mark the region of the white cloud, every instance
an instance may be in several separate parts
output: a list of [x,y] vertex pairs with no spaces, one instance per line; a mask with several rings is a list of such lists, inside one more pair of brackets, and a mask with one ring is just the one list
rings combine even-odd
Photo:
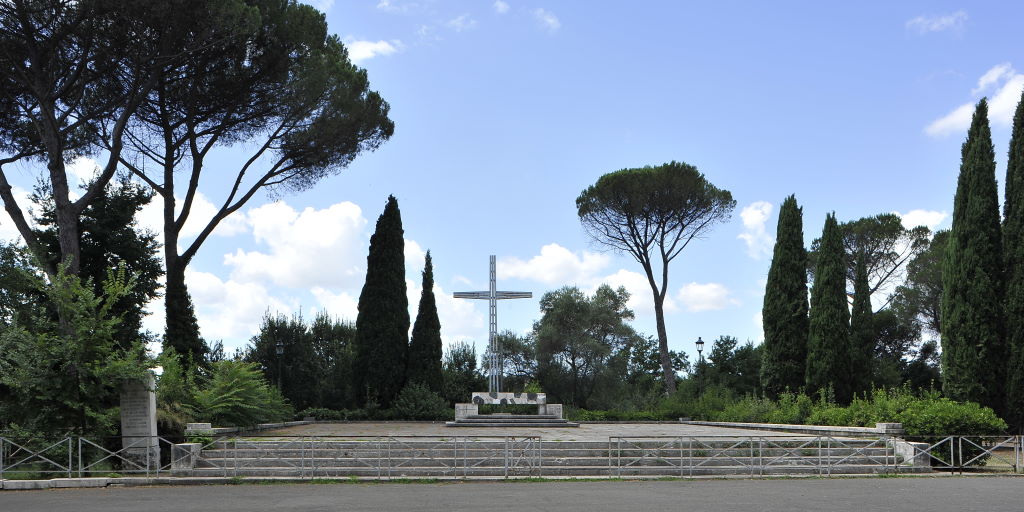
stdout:
[[308,3],[319,11],[325,13],[329,11],[333,6],[336,0],[307,0]]
[[560,21],[555,14],[542,8],[537,8],[532,11],[534,17],[541,27],[552,33],[557,31],[561,26]]
[[509,4],[501,0],[494,0],[493,7],[495,11],[499,14],[504,14],[508,12],[510,7]]
[[[646,276],[638,272],[621,269],[615,273],[604,277],[595,279],[595,283],[588,292],[593,293],[598,285],[602,283],[607,284],[613,288],[624,287],[630,294],[630,298],[626,305],[637,314],[653,314],[654,310],[653,293]],[[667,293],[663,306],[665,313],[673,313],[679,310],[675,300]]]
[[559,285],[588,283],[596,273],[608,265],[610,259],[607,255],[585,251],[579,255],[555,243],[542,246],[540,254],[525,262],[516,258],[504,258],[498,264],[497,269],[499,278],[513,278],[528,279],[551,285]]
[[975,107],[974,103],[968,103],[960,106],[945,116],[934,121],[925,128],[925,133],[931,136],[939,136],[948,135],[952,133],[965,131],[969,127]]
[[333,293],[321,287],[317,286],[311,289],[311,292],[321,306],[322,310],[337,318],[353,322],[355,321],[358,311],[358,302],[357,298],[347,292]]
[[401,41],[397,40],[388,41],[384,40],[373,41],[365,40],[355,40],[349,39],[346,43],[351,61],[357,63],[379,56],[387,56],[398,52],[402,49],[403,45]]
[[[219,339],[232,340],[245,339],[257,333],[263,316],[265,312],[289,314],[294,310],[293,305],[271,296],[262,284],[253,282],[243,283],[233,280],[224,281],[210,273],[186,270],[186,282],[196,308],[197,317],[203,337],[210,341]],[[229,353],[236,345],[225,348]]]
[[739,305],[738,301],[730,297],[730,292],[724,285],[717,283],[706,283],[702,284],[694,282],[683,285],[678,294],[681,301],[688,311],[695,312],[718,310],[724,309],[731,305]]
[[[989,90],[994,91],[989,97],[989,119],[992,124],[1004,126],[1009,126],[1024,88],[1024,74],[1018,73],[1008,62],[994,66],[979,78],[977,85],[972,91],[974,95]],[[946,115],[930,123],[925,129],[925,133],[931,136],[944,136],[955,133],[964,133],[969,127],[975,107],[975,102],[969,102],[961,105]]]
[[463,14],[448,21],[445,25],[457,32],[460,32],[473,29],[477,27],[477,21],[468,14]]
[[1002,78],[1013,75],[1014,71],[1010,63],[1004,63],[995,66],[986,72],[978,81],[977,87],[971,91],[972,96],[978,94],[989,88],[991,86],[999,82]]
[[365,274],[364,266],[366,241],[363,233],[367,222],[358,206],[350,202],[342,202],[320,210],[307,207],[300,213],[281,200],[249,210],[246,218],[252,228],[255,243],[266,245],[268,252],[236,250],[234,254],[225,254],[224,263],[232,267],[231,278],[241,282],[256,282],[269,281],[278,285],[296,288],[359,286]]
[[405,14],[419,7],[419,4],[415,2],[388,0],[380,0],[376,6],[376,9],[387,12]]
[[[481,331],[486,325],[484,315],[477,307],[486,303],[482,301],[460,299],[456,299],[435,282],[433,290],[438,314],[441,325],[441,331],[442,339],[446,346],[461,339],[478,337]],[[407,294],[409,302],[410,330],[415,320],[422,291],[422,279],[406,279]]]
[[80,188],[79,185],[84,182],[88,182],[95,178],[99,171],[99,165],[94,159],[87,157],[78,157],[65,165],[65,171],[68,176],[69,184],[72,188]]
[[900,216],[903,227],[907,229],[911,229],[918,226],[925,226],[934,231],[948,216],[948,212],[944,212],[916,209],[903,214],[896,212],[892,212]]
[[757,201],[743,208],[740,215],[744,226],[745,232],[737,236],[746,242],[749,257],[757,259],[771,254],[774,242],[773,237],[767,233],[766,223],[771,215],[773,208],[771,203],[764,201]]
[[928,16],[919,16],[907,21],[905,25],[907,29],[916,32],[921,35],[933,32],[939,32],[949,30],[958,31],[962,30],[968,16],[965,11],[961,10],[948,15]]

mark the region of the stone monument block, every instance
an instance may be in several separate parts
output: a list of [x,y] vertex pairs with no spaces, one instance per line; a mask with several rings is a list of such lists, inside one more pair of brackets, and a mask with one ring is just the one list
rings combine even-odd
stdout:
[[128,469],[155,469],[160,467],[160,454],[156,415],[155,377],[150,373],[142,380],[130,380],[123,383],[120,398],[120,408],[123,457],[139,466]]
[[471,416],[479,414],[479,408],[477,404],[467,403],[456,403],[455,406],[456,416],[456,420],[461,419],[467,418]]

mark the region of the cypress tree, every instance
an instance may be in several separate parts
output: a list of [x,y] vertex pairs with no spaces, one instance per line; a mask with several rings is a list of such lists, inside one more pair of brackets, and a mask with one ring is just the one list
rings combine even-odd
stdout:
[[1007,355],[1002,334],[1002,311],[1003,284],[1001,238],[994,155],[987,115],[987,102],[983,98],[977,105],[967,138],[962,147],[962,160],[954,203],[953,219],[943,264],[942,328],[942,356],[943,388],[946,395],[954,400],[978,402],[999,412],[1006,406],[1004,394]]
[[805,382],[808,330],[807,275],[807,257],[802,226],[802,209],[798,205],[794,194],[784,200],[780,209],[773,257],[767,280],[762,315],[764,334],[764,345],[760,375],[763,390],[768,397],[774,398],[788,389],[794,392],[802,388]]
[[870,390],[872,376],[874,348],[875,344],[872,307],[870,299],[870,290],[864,253],[857,256],[854,285],[854,299],[851,316],[850,345],[850,381],[853,393],[862,393]]
[[845,257],[841,233],[834,214],[829,214],[824,225],[812,289],[809,315],[808,348],[806,374],[807,392],[814,393],[832,386],[837,402],[848,403],[851,397],[849,381],[849,313],[846,296]]
[[433,392],[440,394],[443,390],[442,357],[443,353],[440,326],[433,289],[433,282],[432,259],[429,251],[426,252],[425,265],[422,276],[422,290],[416,319],[413,325],[408,361],[408,379],[410,383],[417,382],[424,385]]
[[1024,431],[1024,93],[1015,112],[1008,158],[1005,191],[1003,231],[1004,267],[1006,271],[1006,289],[1005,312],[1007,344],[1010,355],[1007,383],[1008,402],[1006,417],[1020,431]]
[[389,407],[405,384],[409,326],[408,299],[406,293],[404,258],[404,233],[397,201],[393,196],[389,196],[385,209],[378,219],[375,231],[371,238],[367,263],[366,280],[359,297],[356,324],[354,378],[360,404],[371,399],[383,407]]

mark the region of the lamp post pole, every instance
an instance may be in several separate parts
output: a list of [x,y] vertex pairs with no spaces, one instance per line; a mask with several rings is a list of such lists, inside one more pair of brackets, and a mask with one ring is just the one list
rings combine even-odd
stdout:
[[703,390],[703,371],[704,369],[702,353],[704,345],[704,343],[700,336],[695,344],[698,352],[698,366],[697,370],[698,376],[698,397],[702,396]]

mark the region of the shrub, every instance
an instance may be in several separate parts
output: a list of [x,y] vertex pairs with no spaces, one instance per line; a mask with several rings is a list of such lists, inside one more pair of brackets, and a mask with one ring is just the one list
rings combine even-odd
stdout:
[[254,363],[247,363],[235,360],[226,360],[212,363],[210,376],[208,380],[195,395],[196,416],[204,421],[212,423],[216,426],[250,426],[265,422],[280,421],[292,415],[291,408],[277,389],[268,385]]
[[438,420],[453,419],[454,411],[448,408],[445,399],[417,382],[407,385],[399,394],[394,403],[391,412],[394,419],[419,420]]

